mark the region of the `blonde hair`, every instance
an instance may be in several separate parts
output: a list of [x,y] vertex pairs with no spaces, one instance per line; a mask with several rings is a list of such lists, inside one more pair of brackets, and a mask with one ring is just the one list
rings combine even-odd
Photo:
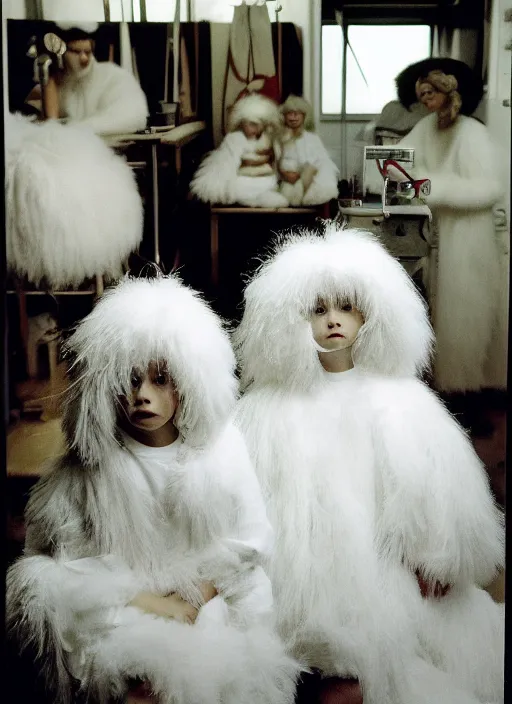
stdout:
[[311,132],[315,127],[312,105],[306,100],[303,97],[290,94],[284,103],[279,107],[284,121],[284,116],[287,112],[294,111],[304,113],[304,129]]
[[416,82],[415,87],[416,95],[420,100],[420,89],[423,84],[429,84],[437,91],[446,95],[447,99],[444,106],[438,111],[438,124],[440,128],[444,128],[448,127],[455,122],[459,114],[462,104],[462,100],[458,88],[458,82],[454,75],[446,74],[440,70],[434,70],[429,72],[426,77],[420,77]]

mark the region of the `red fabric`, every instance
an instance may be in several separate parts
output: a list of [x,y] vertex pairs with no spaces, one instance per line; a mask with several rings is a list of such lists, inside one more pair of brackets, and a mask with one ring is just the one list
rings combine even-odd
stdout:
[[[278,77],[276,76],[268,77],[255,75],[251,80],[251,82],[255,80],[263,80],[264,84],[261,90],[257,91],[254,91],[274,101],[279,104],[281,100]],[[251,94],[247,89],[243,89],[237,97],[235,102]]]

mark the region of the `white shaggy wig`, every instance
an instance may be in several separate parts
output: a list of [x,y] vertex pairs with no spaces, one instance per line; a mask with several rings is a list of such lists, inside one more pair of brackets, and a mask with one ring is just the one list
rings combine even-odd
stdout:
[[228,123],[228,131],[232,132],[237,130],[243,121],[249,121],[261,123],[265,126],[270,126],[277,130],[281,123],[281,119],[278,105],[270,99],[257,93],[253,93],[239,100],[232,106]]
[[304,113],[304,129],[308,131],[314,131],[315,127],[313,112],[313,109],[310,103],[303,97],[290,94],[284,103],[280,107],[280,111],[284,118],[285,114],[291,111]]
[[433,337],[425,303],[400,263],[391,256],[371,233],[353,229],[341,229],[333,223],[328,223],[323,234],[317,235],[306,232],[284,236],[276,245],[268,260],[264,262],[245,291],[245,309],[242,321],[233,337],[242,367],[242,384],[244,388],[251,384],[274,384],[307,389],[322,371],[309,320],[320,297],[327,300],[350,302],[362,312],[365,321],[352,348],[353,364],[372,373],[394,376],[418,375],[429,366]]
[[75,381],[71,384],[65,404],[63,425],[69,448],[76,451],[85,465],[99,465],[111,452],[113,443],[119,443],[117,424],[119,410],[118,397],[128,394],[133,367],[144,371],[153,360],[166,366],[179,395],[179,406],[174,422],[188,444],[198,447],[204,446],[223,425],[234,407],[237,393],[237,383],[234,373],[236,363],[229,339],[218,318],[196,292],[188,288],[175,276],[160,276],[154,279],[135,279],[127,276],[118,286],[106,292],[92,312],[81,322],[67,343],[67,352],[75,358],[70,372]]
[[122,263],[141,243],[143,232],[143,206],[132,170],[123,158],[115,154],[98,136],[79,126],[61,124],[53,119],[39,125],[32,123],[24,116],[7,113],[5,117],[6,149],[5,190],[6,212],[6,244],[8,268],[37,285],[44,279],[50,288],[77,287],[86,279],[99,274],[113,280],[122,275]]

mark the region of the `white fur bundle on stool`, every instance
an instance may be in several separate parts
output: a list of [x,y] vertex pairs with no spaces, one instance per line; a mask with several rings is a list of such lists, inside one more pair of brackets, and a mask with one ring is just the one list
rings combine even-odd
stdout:
[[52,121],[36,125],[20,115],[6,114],[6,231],[8,268],[37,285],[43,279],[53,288],[81,285],[84,279],[99,275],[114,279],[122,273],[122,263],[138,246],[142,238],[143,214],[142,204],[132,171],[123,159],[115,155],[100,138],[85,129]]

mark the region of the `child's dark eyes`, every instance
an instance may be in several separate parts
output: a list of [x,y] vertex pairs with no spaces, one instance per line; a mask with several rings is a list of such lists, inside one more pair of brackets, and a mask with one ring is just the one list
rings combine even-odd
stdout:
[[347,303],[342,307],[342,311],[346,312],[350,312],[353,310],[353,306],[351,304]]
[[168,381],[168,377],[167,375],[162,373],[163,374],[159,374],[155,377],[154,382],[157,385],[162,386],[166,385]]
[[318,315],[322,315],[326,313],[326,309],[322,306],[318,306],[315,311],[315,314]]
[[130,381],[131,381],[131,384],[132,388],[138,388],[141,384],[141,379],[139,375],[133,374]]

